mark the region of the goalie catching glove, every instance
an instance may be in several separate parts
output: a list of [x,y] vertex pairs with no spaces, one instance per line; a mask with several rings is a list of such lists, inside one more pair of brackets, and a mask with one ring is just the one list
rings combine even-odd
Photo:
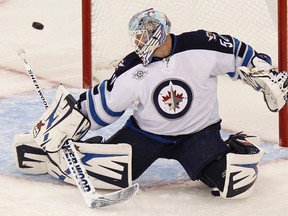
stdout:
[[256,68],[250,69],[246,67],[239,67],[238,72],[243,82],[253,87],[257,91],[262,92],[264,96],[264,100],[266,103],[270,111],[275,112],[279,111],[287,102],[288,96],[288,73],[285,71],[279,73],[273,69],[265,70],[260,70]]
[[36,142],[44,151],[51,152],[55,152],[59,151],[65,142],[69,139],[76,141],[85,135],[88,131],[90,127],[90,122],[83,114],[79,112],[75,105],[76,101],[70,93],[60,84],[55,97],[51,105],[44,113],[40,118],[36,124],[32,129],[31,132]]

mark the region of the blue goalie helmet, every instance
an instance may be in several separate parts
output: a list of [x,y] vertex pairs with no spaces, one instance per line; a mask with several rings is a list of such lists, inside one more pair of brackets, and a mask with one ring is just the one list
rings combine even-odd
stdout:
[[165,42],[168,34],[170,34],[171,24],[169,20],[165,14],[161,12],[157,11],[152,8],[145,10],[140,12],[134,15],[130,20],[128,25],[131,38],[132,45],[134,46],[136,52],[143,62],[144,66],[148,65],[152,59],[152,55],[156,48]]

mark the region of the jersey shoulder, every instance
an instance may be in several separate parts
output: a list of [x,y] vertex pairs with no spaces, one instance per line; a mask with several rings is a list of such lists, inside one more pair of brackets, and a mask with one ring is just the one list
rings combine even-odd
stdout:
[[118,63],[112,76],[108,81],[107,79],[107,90],[110,91],[111,91],[113,87],[116,80],[121,76],[123,76],[133,68],[140,64],[142,64],[142,62],[141,60],[135,52],[131,52]]
[[134,67],[140,64],[142,64],[142,62],[141,60],[135,52],[131,52],[119,62],[115,69],[115,73],[118,78],[121,74],[122,74]]
[[210,50],[227,53],[233,53],[233,37],[229,35],[221,35],[215,32],[211,32],[204,30],[200,30],[196,31],[186,32],[176,36],[177,43],[177,47],[176,52],[180,52],[188,50]]

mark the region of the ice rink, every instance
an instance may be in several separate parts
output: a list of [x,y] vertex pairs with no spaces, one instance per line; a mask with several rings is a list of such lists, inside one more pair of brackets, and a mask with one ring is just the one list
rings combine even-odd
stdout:
[[[35,0],[17,1],[0,0],[0,24],[1,28],[0,41],[0,114],[1,118],[0,131],[0,216],[34,216],[71,215],[136,216],[149,215],[186,216],[190,215],[205,216],[236,216],[251,215],[266,216],[275,215],[284,216],[288,215],[288,168],[288,149],[279,147],[278,142],[278,114],[269,112],[260,93],[254,92],[249,86],[245,86],[239,81],[233,82],[227,77],[219,78],[219,91],[220,113],[223,120],[223,138],[227,138],[229,132],[244,131],[249,134],[257,134],[261,139],[260,145],[266,152],[263,161],[259,167],[259,175],[254,194],[249,198],[241,200],[226,200],[212,197],[209,190],[202,183],[189,181],[185,173],[176,161],[159,160],[136,181],[140,183],[140,190],[135,197],[125,203],[102,209],[89,209],[85,204],[77,188],[60,182],[47,175],[34,176],[21,174],[16,168],[12,145],[14,134],[27,132],[45,110],[24,67],[17,53],[19,49],[23,48],[43,90],[49,101],[53,99],[57,87],[61,82],[75,97],[84,90],[81,87],[81,1],[72,0]],[[110,128],[105,128],[96,133],[109,136],[123,124],[129,112]],[[44,30],[37,30],[31,27],[33,20],[44,24]],[[106,194],[108,191],[99,191]]]

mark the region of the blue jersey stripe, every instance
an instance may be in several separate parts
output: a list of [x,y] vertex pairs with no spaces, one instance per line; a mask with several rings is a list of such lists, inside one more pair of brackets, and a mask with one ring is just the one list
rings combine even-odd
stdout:
[[93,98],[91,90],[91,88],[88,92],[89,104],[89,110],[91,115],[93,119],[98,125],[103,126],[107,126],[108,124],[102,120],[100,118],[96,112],[95,107],[93,102]]
[[240,41],[238,39],[234,38],[233,37],[234,41],[234,56],[237,57],[237,55],[239,47]]
[[113,117],[121,117],[119,116],[123,115],[124,111],[120,112],[115,112],[109,109],[106,102],[105,91],[105,82],[104,82],[100,85],[99,90],[100,92],[102,105],[105,112],[109,115]]
[[254,51],[251,46],[248,45],[247,47],[248,49],[246,53],[243,61],[242,66],[247,66],[249,62],[250,61],[252,56],[254,52]]

